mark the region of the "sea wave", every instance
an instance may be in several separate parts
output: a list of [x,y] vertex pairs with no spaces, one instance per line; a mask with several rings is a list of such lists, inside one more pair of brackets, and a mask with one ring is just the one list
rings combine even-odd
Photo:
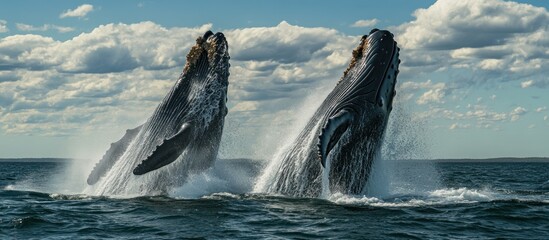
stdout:
[[488,190],[471,189],[463,187],[464,188],[445,188],[427,192],[423,194],[413,195],[390,196],[386,198],[382,198],[363,196],[356,196],[337,193],[332,194],[327,200],[337,204],[348,205],[364,205],[384,207],[410,207],[432,205],[440,205],[462,203],[466,203],[487,202],[495,199],[495,193]]

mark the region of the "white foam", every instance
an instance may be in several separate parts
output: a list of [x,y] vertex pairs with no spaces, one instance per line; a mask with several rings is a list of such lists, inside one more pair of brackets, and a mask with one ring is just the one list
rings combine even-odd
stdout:
[[58,200],[91,200],[92,198],[91,196],[83,194],[72,195],[68,195],[56,193],[51,193],[53,194],[49,194],[49,197]]
[[436,190],[430,193],[429,197],[439,198],[449,202],[471,202],[488,201],[493,200],[492,193],[484,190],[480,190],[463,188],[452,188],[448,189],[442,189]]
[[219,200],[222,199],[240,199],[241,197],[241,196],[234,194],[226,192],[220,192],[218,193],[214,193],[210,195],[203,196],[200,198],[207,199]]
[[491,201],[495,199],[496,194],[488,190],[483,190],[463,188],[444,188],[428,192],[421,195],[404,196],[402,195],[386,198],[382,198],[367,196],[355,196],[338,193],[332,194],[328,199],[328,200],[337,204],[350,205],[362,205],[382,207],[415,207],[431,205],[438,205],[462,203],[471,203]]
[[352,196],[339,193],[335,193],[328,197],[327,199],[332,202],[339,204],[350,205],[370,205],[370,204],[382,202],[382,200],[375,197],[359,196]]

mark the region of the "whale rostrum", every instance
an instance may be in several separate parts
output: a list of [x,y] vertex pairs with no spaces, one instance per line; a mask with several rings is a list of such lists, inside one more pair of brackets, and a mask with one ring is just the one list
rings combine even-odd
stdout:
[[[145,123],[138,127],[127,131],[125,135],[118,141],[112,144],[110,148],[94,168],[87,179],[89,185],[100,184],[97,194],[116,194],[122,192],[139,192],[159,190],[169,184],[165,175],[169,172],[175,172],[182,176],[194,171],[199,171],[210,167],[216,159],[224,124],[224,119],[227,113],[226,103],[229,72],[229,57],[227,41],[222,33],[213,33],[210,30],[196,40],[196,44],[190,49],[181,75]],[[127,190],[132,187],[131,180],[140,182],[136,189]],[[144,176],[140,181],[140,175]]]

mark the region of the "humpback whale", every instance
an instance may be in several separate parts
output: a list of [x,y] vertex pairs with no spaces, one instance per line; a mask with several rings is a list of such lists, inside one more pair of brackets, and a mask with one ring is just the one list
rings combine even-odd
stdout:
[[120,140],[112,144],[101,160],[97,163],[87,179],[87,183],[95,188],[94,193],[99,195],[110,194],[147,194],[164,190],[170,184],[181,183],[189,173],[203,170],[209,168],[216,159],[224,124],[224,119],[228,111],[226,106],[229,71],[229,60],[228,47],[224,34],[208,31],[201,37],[197,38],[196,43],[190,50],[186,58],[186,63],[181,75],[145,123],[133,129],[129,129]]
[[369,177],[373,161],[380,149],[383,136],[392,107],[392,102],[395,95],[395,87],[399,63],[399,50],[391,32],[383,30],[374,29],[367,35],[363,36],[358,46],[352,53],[352,58],[348,67],[335,87],[321,104],[305,127],[283,155],[280,162],[274,164],[264,174],[270,174],[271,178],[268,186],[262,187],[268,192],[300,197],[318,197],[325,193],[359,194],[363,192]]

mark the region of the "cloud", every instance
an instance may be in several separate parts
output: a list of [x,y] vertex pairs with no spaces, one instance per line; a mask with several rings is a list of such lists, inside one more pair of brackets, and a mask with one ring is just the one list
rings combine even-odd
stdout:
[[[514,122],[520,119],[520,118],[529,112],[526,108],[519,106],[507,112],[499,112],[491,110],[485,105],[470,105],[464,110],[460,110],[459,108],[453,109],[447,109],[440,107],[432,107],[425,111],[417,111],[416,116],[421,119],[428,119],[432,121],[439,119],[448,120],[454,122],[454,124],[450,125],[449,129],[469,128],[470,127],[483,128],[496,130],[500,130],[500,124],[507,122]],[[474,122],[474,125],[470,124]]]
[[452,92],[452,89],[443,82],[434,83],[430,80],[423,82],[418,82],[408,81],[404,82],[397,87],[399,93],[410,96],[406,98],[411,98],[415,93],[420,91],[425,90],[421,95],[415,102],[420,105],[424,105],[430,103],[445,103],[445,97]]
[[512,110],[510,114],[511,116],[511,121],[517,121],[520,117],[521,116],[527,113],[527,110],[524,108],[520,106]]
[[42,31],[55,30],[61,33],[64,33],[74,31],[74,28],[68,27],[64,27],[50,24],[46,24],[39,27],[34,26],[20,23],[17,23],[16,26],[18,30],[23,31]]
[[[415,10],[412,21],[391,28],[402,50],[399,81],[397,97],[418,109],[418,117],[450,121],[460,124],[472,124],[470,127],[500,129],[506,123],[519,120],[526,112],[520,111],[535,107],[522,102],[522,108],[501,111],[501,101],[487,101],[487,96],[494,95],[488,99],[494,100],[500,89],[524,88],[524,93],[538,98],[532,88],[548,88],[549,81],[546,77],[549,71],[545,66],[549,65],[549,41],[546,37],[549,33],[549,13],[546,9],[516,2],[495,0],[481,1],[468,0],[464,1],[439,0],[427,8]],[[456,106],[462,105],[473,104],[465,110]],[[446,85],[434,87],[435,83]],[[481,96],[484,101],[476,101]],[[488,105],[478,105],[484,102]]]
[[[322,86],[323,82],[330,81],[333,85],[340,77],[344,67],[350,59],[352,50],[359,42],[360,38],[345,36],[333,29],[321,28],[307,28],[289,24],[284,21],[273,27],[248,28],[225,31],[230,45],[231,61],[231,85],[229,89],[231,95],[242,101],[277,100],[290,102],[294,99],[304,98],[312,89]],[[282,102],[281,105],[260,106],[275,111],[279,111],[284,107]]]
[[14,35],[0,40],[0,54],[5,55],[0,61],[0,69],[6,70],[23,68],[31,70],[54,68],[60,72],[83,73],[102,73],[126,71],[139,67],[147,69],[165,69],[183,65],[185,53],[194,43],[194,39],[212,26],[207,24],[196,29],[186,28],[177,28],[167,29],[151,22],[142,22],[134,24],[112,24],[102,25],[96,28],[92,32],[80,34],[72,39],[62,42],[38,35]]
[[406,53],[402,55],[401,73],[406,77],[417,77],[423,74],[429,74],[435,72],[446,72],[459,71],[463,74],[449,74],[448,83],[455,82],[455,87],[468,88],[498,82],[507,82],[511,81],[522,82],[530,80],[537,82],[534,86],[542,88],[549,86],[549,81],[543,77],[549,70],[543,67],[549,64],[549,41],[546,37],[549,33],[549,13],[545,8],[509,1],[494,0],[482,1],[468,0],[462,1],[440,0],[427,8],[416,10],[413,15],[415,19],[393,28],[397,40]]
[[258,102],[254,101],[243,101],[236,104],[232,109],[231,107],[231,111],[238,112],[243,112],[254,111],[258,109]]
[[519,106],[520,107],[515,108],[511,113],[513,115],[523,115],[528,111],[524,108]]
[[0,62],[0,70],[10,70],[22,68],[33,70],[38,70],[45,69],[54,65],[50,60],[48,56],[41,56],[37,59],[30,56],[30,53],[35,49],[40,49],[40,48],[54,45],[58,43],[51,38],[38,35],[33,35],[30,34],[26,35],[16,35],[10,36],[0,39]]
[[532,80],[527,80],[529,81],[524,81],[521,83],[521,87],[523,88],[527,88],[533,85],[534,81]]
[[0,19],[0,33],[8,32],[9,30],[7,26],[7,21]]
[[74,9],[69,9],[64,12],[59,16],[60,18],[73,17],[83,18],[84,17],[90,12],[94,10],[94,9],[93,5],[87,4],[83,4]]
[[470,124],[466,124],[452,123],[454,124],[450,125],[449,129],[451,130],[462,129],[466,129],[471,127],[471,125]]
[[[32,34],[11,36],[0,39],[0,68],[7,71],[0,71],[0,88],[4,90],[0,97],[0,119],[3,123],[1,131],[11,134],[58,135],[68,136],[103,129],[133,127],[146,119],[180,74],[187,53],[197,37],[212,28],[211,24],[190,28],[166,28],[152,22],[141,22],[133,24],[106,24],[64,41],[56,41],[51,38]],[[334,29],[322,28],[306,28],[282,22],[276,26],[259,28],[246,28],[223,31],[229,42],[231,58],[231,73],[228,106],[233,116],[248,126],[261,126],[269,122],[270,126],[287,126],[287,121],[298,115],[295,104],[301,102],[313,92],[322,98],[336,84],[351,56],[351,51],[360,42],[360,36],[346,36]],[[285,51],[285,55],[272,54]]]
[[544,107],[538,107],[535,111],[539,113],[540,112],[542,112],[547,110],[547,107],[543,106]]
[[442,0],[436,2],[428,8],[416,10],[413,15],[416,19],[412,22],[401,25],[399,29],[404,37],[400,37],[400,43],[406,48],[419,48],[443,50],[448,50],[464,48],[475,48],[499,45],[507,43],[515,34],[529,33],[545,27],[549,17],[546,10],[541,7],[535,7],[531,5],[497,0],[478,1],[472,0],[456,1],[448,0]]
[[422,95],[418,98],[417,103],[420,104],[420,105],[430,103],[428,102],[442,103],[444,102],[443,98],[445,97],[445,93],[444,88],[435,88],[437,89],[433,89],[429,90]]
[[359,28],[366,27],[372,27],[379,23],[379,20],[375,18],[373,19],[363,20],[359,20],[355,22],[351,25],[351,27],[355,27]]
[[524,88],[536,87],[541,88],[546,88],[548,85],[549,87],[549,81],[547,80],[537,80],[539,81],[531,80],[532,79],[525,81],[521,82],[521,87]]
[[[318,54],[327,44],[331,37],[338,34],[335,30],[323,28],[306,28],[288,24],[284,21],[275,27],[266,27],[239,29],[230,32],[229,37],[234,47],[232,59],[243,61],[247,61],[251,60],[258,61],[272,61],[282,63],[304,62],[310,60],[314,53]],[[327,39],[322,38],[318,38],[319,33],[327,33]]]

